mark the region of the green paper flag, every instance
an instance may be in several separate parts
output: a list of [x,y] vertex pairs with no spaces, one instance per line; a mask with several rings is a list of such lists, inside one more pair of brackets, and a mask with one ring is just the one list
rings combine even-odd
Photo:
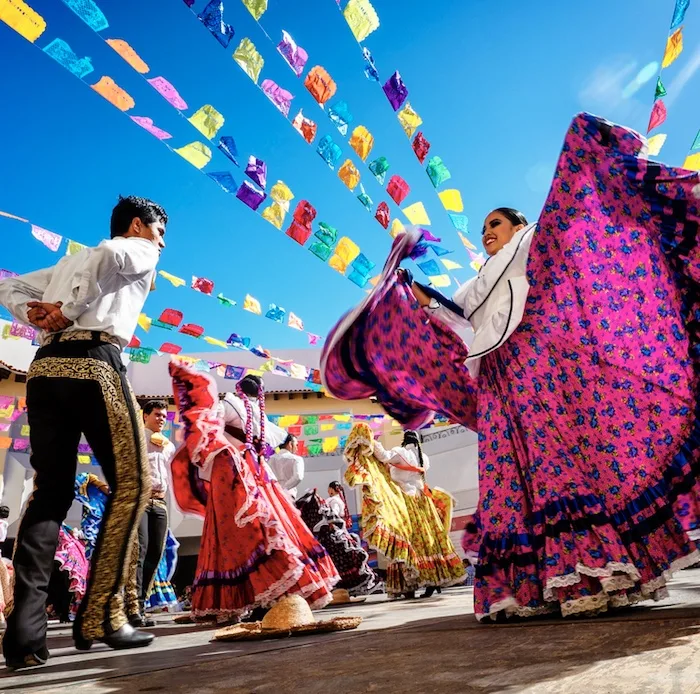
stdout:
[[693,152],[700,150],[700,131],[698,131],[690,151]]
[[667,91],[664,86],[662,82],[661,77],[658,77],[656,86],[655,95],[655,100],[667,95]]
[[221,293],[219,293],[217,297],[218,301],[223,305],[228,307],[232,307],[236,305],[236,301],[227,298]]

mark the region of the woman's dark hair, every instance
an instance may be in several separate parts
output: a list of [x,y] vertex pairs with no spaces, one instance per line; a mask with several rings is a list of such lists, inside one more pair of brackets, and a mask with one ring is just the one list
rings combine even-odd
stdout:
[[345,508],[345,515],[344,520],[347,528],[350,528],[352,524],[352,519],[349,512],[347,501],[344,489],[342,485],[339,481],[333,481],[327,486],[335,491],[340,495],[343,501]]
[[289,433],[288,433],[286,438],[282,444],[281,444],[280,448],[284,448],[286,449],[296,438],[293,434]]
[[2,505],[4,506],[0,506],[0,519],[5,519],[9,517],[10,510],[8,506]]
[[422,469],[424,467],[421,443],[420,438],[416,431],[410,430],[406,430],[403,437],[402,446],[406,446],[412,444],[417,448],[418,452],[419,464]]
[[150,415],[154,410],[159,409],[163,409],[167,410],[169,405],[163,400],[150,400],[144,405],[143,410],[144,415]]
[[137,217],[146,225],[159,221],[166,225],[168,221],[168,216],[163,207],[152,201],[142,197],[132,196],[124,197],[120,196],[117,205],[113,208],[110,225],[110,234],[111,238],[122,236],[126,234],[133,219]]
[[[490,214],[497,212],[504,216],[511,224],[516,225],[522,224],[527,226],[528,222],[524,214],[515,208],[505,207],[500,207],[493,210]],[[482,235],[486,230],[485,224],[482,230]]]
[[262,384],[262,380],[257,376],[248,374],[240,381],[240,385],[242,392],[250,397],[256,397],[259,395]]

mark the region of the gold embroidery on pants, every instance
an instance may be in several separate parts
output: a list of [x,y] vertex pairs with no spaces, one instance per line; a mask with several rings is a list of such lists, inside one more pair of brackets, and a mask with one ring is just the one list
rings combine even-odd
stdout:
[[[150,496],[150,478],[143,425],[139,416],[139,408],[128,382],[125,395],[119,373],[106,362],[91,358],[69,358],[47,357],[33,362],[28,373],[28,379],[43,377],[83,379],[99,383],[106,409],[114,457],[116,489],[112,489],[110,512],[103,519],[97,550],[92,559],[89,589],[81,607],[81,631],[84,638],[92,639],[104,636],[106,615],[111,630],[117,630],[126,623],[122,591],[128,573],[128,550],[133,544],[141,515]],[[136,417],[138,432],[134,431],[126,397],[131,399]]]

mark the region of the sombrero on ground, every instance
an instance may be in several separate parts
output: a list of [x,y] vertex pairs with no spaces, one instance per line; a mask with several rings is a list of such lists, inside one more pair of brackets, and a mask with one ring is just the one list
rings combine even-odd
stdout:
[[217,630],[214,635],[213,640],[225,641],[236,640],[251,640],[271,638],[281,638],[356,629],[363,619],[359,617],[338,617],[331,620],[316,621],[307,602],[297,594],[285,598],[271,608],[261,622],[247,623],[242,623],[230,626]]

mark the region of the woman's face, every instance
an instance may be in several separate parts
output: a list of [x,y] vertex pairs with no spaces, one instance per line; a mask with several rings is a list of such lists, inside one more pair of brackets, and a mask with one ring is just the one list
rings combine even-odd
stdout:
[[520,224],[515,225],[511,222],[501,212],[495,211],[487,215],[482,232],[482,241],[485,251],[489,256],[493,256],[499,251],[513,238],[514,234],[526,225]]
[[330,487],[329,486],[328,491],[329,496],[334,496],[338,493],[337,492],[334,488]]

